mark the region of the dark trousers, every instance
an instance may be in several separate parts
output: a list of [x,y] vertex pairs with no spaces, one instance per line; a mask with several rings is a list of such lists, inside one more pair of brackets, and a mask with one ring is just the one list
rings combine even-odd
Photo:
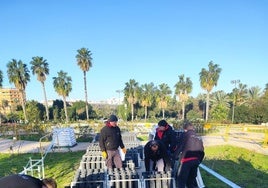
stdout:
[[197,186],[196,178],[197,176],[197,169],[200,163],[199,160],[190,160],[192,161],[188,161],[181,164],[178,171],[177,178],[177,182],[178,188],[185,188],[186,185],[187,187],[188,188],[196,188]]
[[107,150],[108,158],[107,156],[106,162],[107,168],[113,168],[113,166],[114,164],[116,168],[122,168],[122,162],[119,152],[118,148],[117,150]]

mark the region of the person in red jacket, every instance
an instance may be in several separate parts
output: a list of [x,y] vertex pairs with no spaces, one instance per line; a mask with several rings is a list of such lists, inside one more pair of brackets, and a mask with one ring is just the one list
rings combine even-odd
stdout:
[[158,122],[158,126],[156,130],[156,134],[155,135],[154,140],[158,140],[162,141],[166,148],[167,148],[167,152],[170,157],[170,158],[173,162],[173,156],[177,148],[176,134],[172,127],[168,124],[166,120],[163,119]]
[[39,179],[28,175],[22,174],[14,174],[12,175],[11,175],[0,178],[0,188],[57,188],[57,184],[55,180],[51,178],[46,178],[42,180]]
[[107,168],[113,168],[114,165],[117,168],[122,168],[122,160],[118,149],[121,148],[126,155],[126,149],[123,143],[120,129],[117,125],[118,119],[115,115],[111,115],[106,124],[101,130],[100,133],[99,145],[102,152],[102,157],[106,160],[106,164]]

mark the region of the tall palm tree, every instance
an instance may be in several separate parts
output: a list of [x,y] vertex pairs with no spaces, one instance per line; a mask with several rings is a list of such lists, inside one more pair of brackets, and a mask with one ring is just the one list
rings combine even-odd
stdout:
[[72,88],[72,81],[71,77],[67,75],[67,73],[61,70],[62,71],[58,72],[58,77],[53,77],[53,85],[55,90],[59,95],[63,97],[64,107],[65,114],[66,120],[67,123],[69,120],[67,110],[66,97],[68,97],[70,92],[71,92]]
[[30,76],[29,71],[26,64],[25,64],[20,60],[18,61],[14,59],[12,59],[7,65],[7,75],[8,73],[9,82],[14,84],[17,89],[19,90],[21,99],[22,109],[23,107],[24,118],[26,122],[28,121],[27,118],[25,106],[26,102],[26,94],[25,92],[27,84],[30,80]]
[[235,104],[233,105],[238,106],[239,106],[247,102],[247,96],[248,92],[247,85],[245,84],[239,83],[238,86],[239,87],[235,89],[237,90],[233,90],[233,94],[234,92],[236,96],[235,97]]
[[158,99],[157,99],[158,101],[158,105],[159,107],[162,111],[162,116],[164,120],[165,118],[165,110],[167,107],[168,100],[170,99],[170,95],[172,92],[170,88],[166,83],[163,83],[159,85]]
[[209,103],[210,93],[215,85],[216,87],[218,82],[221,71],[221,69],[218,64],[214,64],[213,61],[210,61],[208,67],[210,69],[206,70],[205,68],[202,68],[201,72],[199,74],[200,78],[200,82],[201,88],[207,91],[206,100],[206,116],[205,120],[207,121],[208,119],[209,107]]
[[175,85],[175,93],[178,97],[182,104],[182,118],[184,121],[185,115],[185,104],[187,101],[189,97],[189,93],[191,93],[192,89],[192,82],[189,77],[186,77],[186,80],[183,73],[182,75],[179,75],[179,80]]
[[49,75],[49,69],[48,64],[46,59],[43,59],[43,57],[35,56],[37,57],[32,57],[32,61],[30,62],[31,66],[32,74],[35,75],[36,73],[37,77],[37,80],[41,82],[43,90],[44,97],[45,101],[46,117],[47,120],[49,120],[49,116],[48,103],[46,93],[45,86],[46,76]]
[[235,107],[237,99],[237,94],[238,88],[237,90],[236,84],[239,84],[240,82],[240,80],[231,80],[231,84],[234,84],[235,85],[235,89],[234,87],[232,94],[232,100],[233,98],[232,103],[232,123],[234,122],[234,118],[235,112],[234,114],[235,110]]
[[3,73],[0,69],[0,89],[2,87],[3,79]]
[[141,86],[141,104],[144,108],[145,112],[145,121],[146,121],[148,114],[148,107],[152,105],[154,94],[156,90],[156,88],[155,88],[153,83],[152,82],[149,84],[145,84]]
[[89,118],[88,109],[87,92],[87,85],[86,72],[88,72],[90,68],[91,66],[92,68],[92,56],[91,58],[92,53],[87,49],[86,48],[82,48],[76,51],[79,53],[76,55],[77,63],[80,68],[83,72],[84,85],[85,99],[86,109],[86,113],[87,121]]
[[134,80],[135,79],[130,79],[129,82],[125,83],[124,94],[125,94],[125,98],[131,106],[132,122],[134,119],[134,105],[137,101],[138,84],[139,83]]

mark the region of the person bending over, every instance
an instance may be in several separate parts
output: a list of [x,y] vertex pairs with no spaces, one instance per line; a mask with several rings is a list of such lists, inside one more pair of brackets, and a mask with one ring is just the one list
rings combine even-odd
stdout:
[[169,156],[167,152],[167,150],[165,146],[161,141],[157,140],[151,140],[144,145],[145,163],[145,167],[146,171],[170,171],[171,169],[171,161]]

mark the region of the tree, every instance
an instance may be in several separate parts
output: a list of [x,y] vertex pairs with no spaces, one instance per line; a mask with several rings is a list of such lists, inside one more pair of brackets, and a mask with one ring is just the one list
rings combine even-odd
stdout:
[[30,76],[29,71],[26,64],[25,64],[20,60],[18,61],[14,59],[12,59],[7,65],[7,72],[9,80],[9,82],[14,84],[17,89],[19,90],[21,98],[21,104],[23,109],[24,119],[27,123],[27,118],[25,106],[26,102],[26,94],[25,92],[27,84],[30,80]]
[[2,87],[3,79],[3,73],[0,69],[0,89]]
[[236,93],[236,97],[235,104],[237,106],[241,105],[247,102],[247,95],[248,91],[247,86],[246,84],[239,83],[237,90],[238,91],[233,91],[233,93]]
[[82,48],[76,51],[79,53],[76,55],[77,63],[80,68],[83,72],[84,82],[84,86],[86,109],[86,113],[87,121],[89,118],[88,109],[87,92],[87,85],[86,72],[88,72],[90,68],[91,66],[92,68],[92,59],[91,55],[92,55],[90,51],[89,50],[85,48]]
[[124,94],[125,94],[125,98],[131,106],[132,122],[134,119],[134,105],[137,101],[137,97],[138,81],[137,83],[134,79],[130,79],[129,82],[125,83]]
[[214,64],[213,61],[210,61],[208,67],[210,69],[206,70],[205,68],[202,68],[201,72],[199,74],[200,78],[200,82],[201,88],[207,91],[206,100],[206,116],[205,120],[207,121],[208,119],[209,107],[209,103],[210,93],[215,85],[216,87],[218,82],[221,71],[221,69],[218,64]]
[[44,96],[45,102],[46,115],[46,119],[49,120],[49,113],[47,97],[46,95],[45,84],[46,77],[49,73],[49,69],[48,64],[46,59],[43,59],[43,57],[35,56],[37,57],[33,57],[31,62],[29,63],[33,66],[31,66],[32,74],[35,75],[36,73],[37,77],[37,80],[41,82]]
[[146,121],[148,113],[148,107],[152,105],[154,94],[156,90],[156,88],[155,88],[153,83],[152,82],[149,84],[145,84],[141,86],[141,104],[144,108],[144,115],[145,121]]
[[224,91],[220,90],[212,94],[211,101],[211,113],[212,119],[219,121],[223,121],[222,120],[226,121],[228,116],[228,114],[230,107],[230,102],[229,104],[230,99],[229,97]]
[[62,71],[58,72],[58,77],[53,77],[53,85],[55,90],[59,95],[63,97],[64,109],[66,120],[67,123],[69,120],[68,116],[67,109],[66,97],[68,97],[70,92],[72,91],[72,81],[71,77],[67,75],[67,73],[61,70]]
[[26,105],[27,107],[27,113],[29,116],[28,120],[30,120],[28,121],[34,124],[38,123],[42,120],[44,119],[44,114],[45,108],[43,104],[36,102],[38,101],[30,100],[32,101],[28,101]]
[[179,76],[179,80],[175,85],[175,93],[178,97],[182,104],[182,118],[184,121],[185,115],[185,101],[186,103],[189,97],[189,93],[191,93],[192,89],[192,82],[189,77],[185,78],[187,79],[185,80],[184,74],[180,75]]
[[257,86],[253,86],[255,87],[251,87],[248,91],[247,97],[248,101],[249,106],[250,105],[254,105],[254,102],[255,104],[257,100],[260,99],[261,95],[262,95],[261,90],[261,88]]
[[159,85],[159,90],[157,99],[159,108],[162,110],[162,116],[164,120],[165,117],[165,109],[167,108],[168,100],[170,99],[170,95],[172,92],[170,88],[167,84],[163,83]]

